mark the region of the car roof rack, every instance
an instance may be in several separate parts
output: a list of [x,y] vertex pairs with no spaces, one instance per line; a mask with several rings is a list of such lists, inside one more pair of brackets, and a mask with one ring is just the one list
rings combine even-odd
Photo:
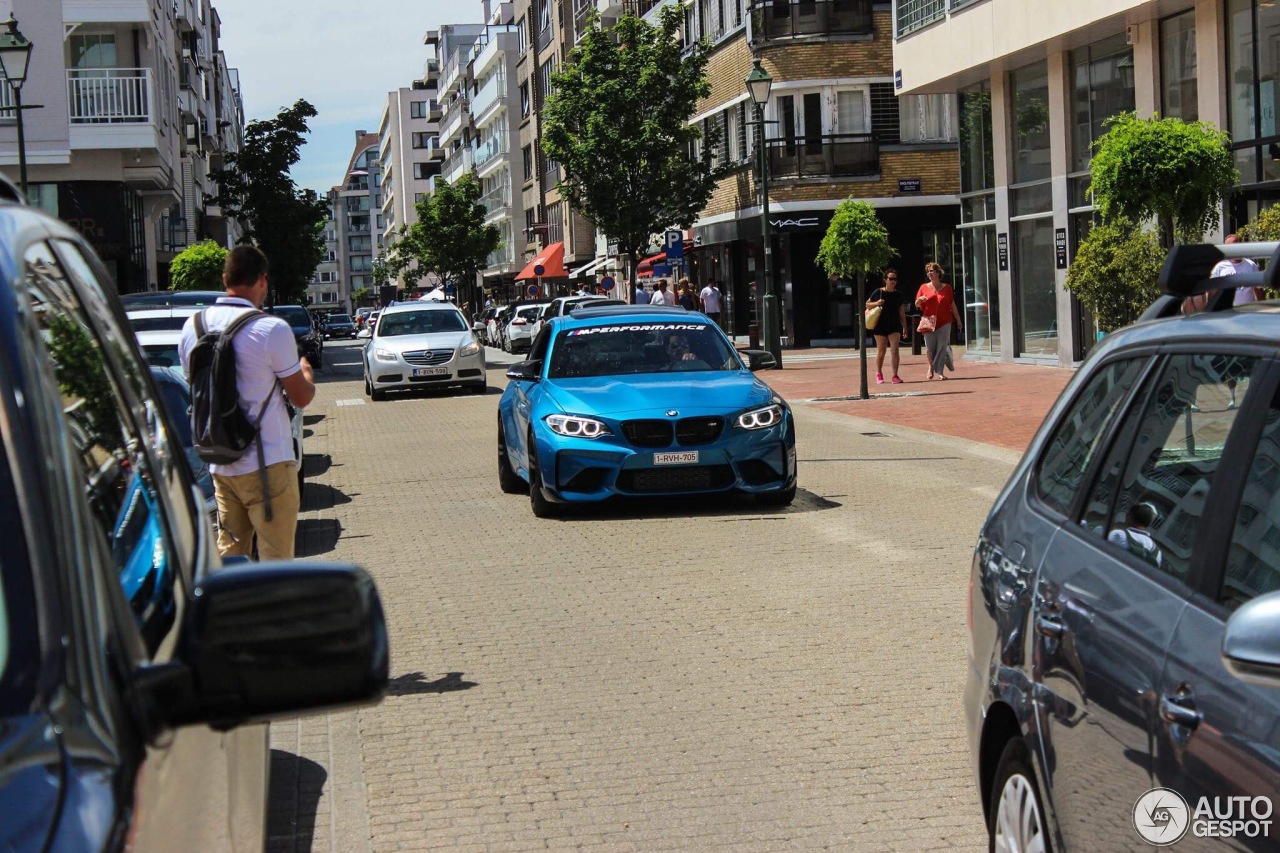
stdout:
[[[1158,284],[1162,295],[1139,317],[1140,321],[1172,316],[1179,313],[1183,300],[1195,295],[1211,294],[1204,311],[1212,312],[1231,308],[1234,302],[1234,292],[1241,287],[1276,288],[1280,277],[1280,241],[1222,244],[1186,244],[1174,246],[1169,252],[1159,274]],[[1246,259],[1266,259],[1264,270],[1213,278],[1210,273],[1220,261]]]
[[648,314],[686,316],[690,313],[684,308],[673,306],[656,306],[623,304],[618,305],[582,307],[571,312],[571,316],[575,319],[590,319],[615,316],[624,316],[636,314]]

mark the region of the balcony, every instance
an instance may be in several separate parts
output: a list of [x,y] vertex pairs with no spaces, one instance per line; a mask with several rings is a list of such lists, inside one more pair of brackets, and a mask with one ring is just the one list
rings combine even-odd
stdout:
[[509,213],[511,202],[511,188],[509,184],[502,184],[487,193],[479,199],[479,203],[486,208],[486,220],[496,218],[500,215]]
[[820,136],[770,140],[768,144],[771,177],[781,179],[876,176],[880,173],[878,144],[872,134],[833,134]]
[[440,64],[437,58],[432,57],[427,59],[424,64],[422,80],[427,83],[432,83],[438,81],[440,76]]
[[499,133],[489,138],[485,143],[475,150],[474,161],[475,168],[479,171],[483,171],[485,165],[496,158],[507,153],[509,149],[508,135],[504,133]]
[[470,111],[468,99],[463,96],[452,101],[445,110],[444,118],[440,133],[440,143],[445,143],[460,135],[464,121],[469,121]]
[[946,17],[946,0],[898,0],[897,7],[896,30],[896,36],[901,37]]
[[442,175],[444,180],[452,184],[474,167],[473,149],[464,147],[450,153],[449,157],[446,161]]
[[484,126],[490,117],[489,113],[499,104],[505,105],[507,100],[507,81],[505,73],[499,71],[490,78],[473,98],[472,103],[472,111],[477,128]]
[[154,149],[160,147],[156,124],[155,94],[151,68],[83,68],[67,70],[68,113],[71,127],[70,140],[73,149]]
[[753,43],[819,38],[831,36],[871,36],[874,32],[871,0],[769,0],[751,5],[751,39]]

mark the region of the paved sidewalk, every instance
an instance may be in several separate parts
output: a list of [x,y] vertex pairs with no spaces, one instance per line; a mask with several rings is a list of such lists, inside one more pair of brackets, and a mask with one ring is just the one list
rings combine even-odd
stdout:
[[874,349],[868,351],[869,400],[859,400],[859,368],[857,348],[840,349],[784,349],[783,369],[762,374],[768,383],[792,403],[809,402],[819,407],[880,422],[954,436],[1017,451],[1024,450],[1075,370],[1063,368],[1001,363],[965,358],[963,348],[954,348],[957,370],[945,380],[926,381],[926,356],[912,356],[908,347],[901,350],[900,385],[890,385],[887,369],[883,386],[875,383]]

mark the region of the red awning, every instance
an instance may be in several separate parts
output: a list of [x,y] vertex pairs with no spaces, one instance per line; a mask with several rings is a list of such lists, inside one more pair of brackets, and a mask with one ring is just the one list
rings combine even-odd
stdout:
[[516,280],[535,279],[539,277],[546,278],[565,278],[568,274],[564,266],[564,242],[557,242],[548,245],[516,276]]
[[660,253],[644,259],[637,265],[637,278],[644,278],[652,277],[654,275],[653,270],[654,265],[658,264],[666,260],[666,253]]

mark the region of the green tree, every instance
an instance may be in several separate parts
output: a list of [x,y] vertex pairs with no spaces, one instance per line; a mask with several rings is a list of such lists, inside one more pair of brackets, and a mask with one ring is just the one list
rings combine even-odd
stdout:
[[170,275],[172,290],[223,290],[222,271],[228,251],[213,240],[206,240],[188,247],[170,262]]
[[1272,206],[1260,212],[1254,221],[1238,229],[1237,233],[1241,240],[1249,242],[1280,241],[1280,207]]
[[1159,295],[1158,278],[1166,253],[1154,231],[1138,227],[1132,220],[1118,218],[1094,226],[1079,246],[1068,272],[1066,286],[1094,315],[1102,331],[1112,331],[1134,322]]
[[864,308],[866,302],[865,279],[867,274],[881,271],[895,254],[888,241],[888,232],[869,203],[852,199],[844,200],[838,207],[820,245],[816,261],[829,275],[857,280],[857,320],[860,360],[860,395],[863,400],[869,398],[866,352],[866,336]]
[[403,232],[399,240],[387,253],[386,268],[397,275],[416,261],[419,273],[434,272],[440,277],[442,285],[464,286],[475,281],[477,273],[487,265],[488,257],[502,246],[500,229],[495,225],[485,225],[486,208],[480,204],[481,186],[473,173],[468,173],[453,184],[440,181],[435,191],[417,203],[417,221]]
[[244,242],[255,243],[265,254],[270,262],[271,304],[300,304],[305,301],[306,289],[324,253],[323,226],[327,218],[327,203],[311,190],[299,190],[288,173],[297,161],[308,130],[307,121],[318,113],[307,101],[299,99],[293,106],[283,110],[273,119],[250,122],[246,127],[244,143],[240,151],[226,155],[225,167],[212,174],[221,189],[215,201],[244,227]]
[[352,292],[351,296],[355,307],[360,307],[365,301],[369,299],[371,291],[365,287],[361,287]]
[[1240,177],[1227,146],[1229,137],[1206,122],[1189,123],[1176,118],[1139,119],[1134,113],[1123,113],[1108,120],[1109,130],[1096,141],[1091,167],[1091,186],[1094,202],[1105,221],[1123,218],[1138,222],[1154,216],[1159,223],[1161,243],[1168,249],[1176,238],[1188,242],[1199,242],[1205,232],[1217,226],[1221,204],[1227,192],[1238,183]]
[[[689,228],[709,199],[719,175],[711,164],[711,141],[697,160],[688,155],[701,133],[691,121],[699,100],[711,94],[705,72],[709,48],[701,41],[685,51],[679,39],[685,12],[678,3],[662,8],[656,26],[628,13],[606,32],[595,18],[569,56],[563,69],[552,77],[553,88],[541,111],[543,155],[559,163],[564,173],[559,188],[574,208],[612,239],[635,261],[650,244],[652,235],[670,227]],[[630,285],[634,299],[636,265],[633,261]]]

